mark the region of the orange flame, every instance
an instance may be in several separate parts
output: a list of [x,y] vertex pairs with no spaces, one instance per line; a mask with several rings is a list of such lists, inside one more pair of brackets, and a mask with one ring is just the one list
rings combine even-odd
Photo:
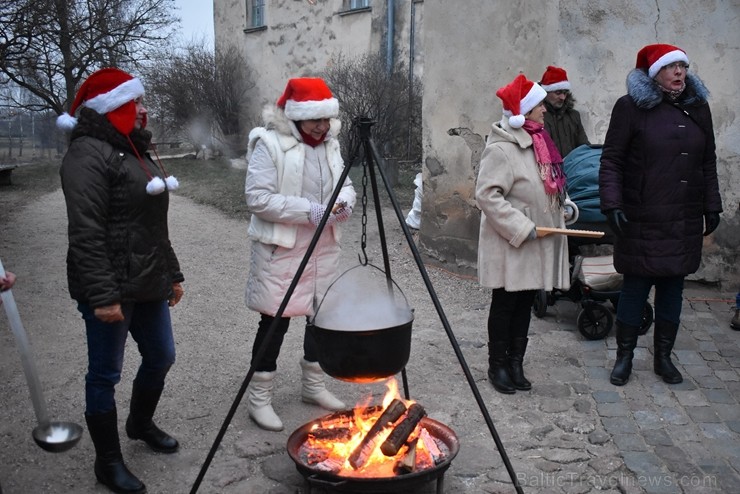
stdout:
[[[382,407],[370,405],[371,397],[367,398],[355,407],[352,415],[330,416],[314,424],[301,448],[302,453],[308,465],[335,475],[352,477],[371,478],[392,477],[396,475],[394,470],[397,464],[408,452],[408,444],[416,444],[415,470],[434,467],[435,463],[434,455],[430,450],[440,452],[436,444],[426,445],[433,440],[420,423],[409,437],[407,442],[394,457],[386,457],[379,448],[393,430],[391,426],[386,427],[374,438],[371,452],[362,466],[356,469],[349,463],[349,458],[365,437],[384,411],[394,399],[402,401],[407,408],[416,401],[401,399],[395,378],[391,378],[386,383],[387,390],[382,401]],[[420,439],[414,443],[415,437]]]

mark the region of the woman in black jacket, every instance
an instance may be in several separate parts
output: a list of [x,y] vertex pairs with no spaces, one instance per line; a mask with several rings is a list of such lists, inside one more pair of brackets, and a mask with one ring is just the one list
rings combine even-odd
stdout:
[[617,310],[617,358],[609,380],[616,385],[624,385],[629,378],[643,310],[651,288],[655,286],[654,371],[668,384],[682,383],[682,376],[671,360],[670,356],[679,326],[684,278],[698,269],[701,261],[702,236],[711,234],[718,226],[722,209],[717,176],[715,146],[711,113],[707,101],[709,93],[700,79],[689,71],[689,59],[684,51],[672,45],[656,44],[646,46],[638,53],[636,67],[627,77],[627,95],[621,97],[614,106],[602,153],[599,179],[601,208],[617,238],[614,247],[614,263],[617,271],[625,275]]
[[136,342],[142,360],[133,383],[130,410],[125,429],[129,438],[142,440],[156,452],[172,453],[178,450],[178,441],[160,429],[151,421],[164,387],[165,377],[176,359],[169,308],[177,304],[184,293],[181,284],[184,279],[168,236],[168,191],[178,186],[174,177],[167,177],[161,163],[157,165],[147,154],[152,135],[146,129],[147,112],[142,103],[144,89],[140,80],[116,68],[104,68],[90,75],[80,88],[68,114],[58,117],[57,126],[71,132],[70,144],[60,170],[67,210],[69,246],[67,256],[68,285],[71,297],[76,300],[87,330],[88,362],[85,391],[86,404],[85,417],[96,452],[94,471],[98,480],[116,493],[145,493],[146,487],[124,464],[120,448],[114,390],[121,377],[125,343],[129,332]]

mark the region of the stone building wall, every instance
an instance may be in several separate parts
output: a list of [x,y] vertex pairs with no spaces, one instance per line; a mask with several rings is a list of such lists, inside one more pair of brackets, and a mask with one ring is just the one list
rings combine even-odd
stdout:
[[[637,51],[646,44],[665,42],[687,50],[692,68],[709,87],[717,142],[718,168],[725,211],[718,231],[705,239],[704,260],[696,279],[740,285],[738,250],[740,243],[740,135],[735,92],[740,69],[740,36],[736,27],[740,6],[737,0],[701,0],[688,4],[671,0],[546,0],[521,2],[505,0],[414,0],[414,74],[422,77],[424,88],[423,127],[424,153],[424,195],[419,245],[428,260],[459,272],[475,274],[479,215],[474,198],[474,186],[480,154],[492,123],[500,119],[502,109],[494,90],[510,81],[519,71],[537,81],[549,63],[567,69],[590,142],[603,143],[614,101],[625,92],[625,77],[634,64]],[[232,42],[242,47],[256,85],[250,96],[254,114],[247,117],[257,124],[261,105],[277,100],[288,77],[317,74],[327,66],[333,54],[341,52],[351,56],[371,52],[386,53],[387,5],[395,5],[394,59],[408,63],[412,0],[370,0],[370,9],[346,15],[346,0],[266,0],[265,29],[247,29],[247,0],[214,0],[216,47]]]
[[474,0],[456,3],[454,11],[446,1],[426,0],[424,46],[425,53],[423,131],[425,145],[424,168],[424,194],[420,246],[432,262],[443,264],[450,270],[475,273],[479,214],[474,198],[474,186],[480,153],[492,123],[501,119],[502,107],[494,92],[520,72],[537,81],[549,63],[566,68],[587,134],[593,143],[603,143],[614,101],[626,92],[625,79],[641,46],[653,43],[670,43],[685,49],[691,61],[691,69],[708,85],[717,141],[718,168],[725,211],[718,231],[705,239],[703,266],[693,278],[737,286],[740,282],[738,250],[740,243],[740,153],[740,124],[737,119],[736,82],[740,73],[740,37],[734,24],[740,13],[740,4],[733,0],[707,0],[688,4],[659,0],[572,0],[525,2]]

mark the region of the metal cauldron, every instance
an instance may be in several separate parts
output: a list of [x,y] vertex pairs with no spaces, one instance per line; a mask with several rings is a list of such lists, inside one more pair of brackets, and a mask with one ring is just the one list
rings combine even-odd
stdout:
[[366,383],[384,380],[400,372],[409,361],[413,312],[400,288],[377,267],[369,264],[354,267],[344,273],[328,288],[308,329],[317,343],[320,367],[329,375],[337,379],[358,383]]

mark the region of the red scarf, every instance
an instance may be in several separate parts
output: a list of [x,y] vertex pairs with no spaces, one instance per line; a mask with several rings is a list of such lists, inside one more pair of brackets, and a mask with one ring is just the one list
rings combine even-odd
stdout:
[[304,143],[310,146],[315,148],[325,140],[326,133],[318,139],[313,138],[310,134],[305,133],[298,127],[299,132],[302,138]]
[[566,177],[563,170],[563,161],[558,150],[548,132],[544,129],[544,125],[538,123],[531,120],[526,120],[522,128],[532,137],[534,154],[539,168],[540,176],[543,181],[544,188],[546,193],[550,198],[551,206],[562,208],[565,200]]

